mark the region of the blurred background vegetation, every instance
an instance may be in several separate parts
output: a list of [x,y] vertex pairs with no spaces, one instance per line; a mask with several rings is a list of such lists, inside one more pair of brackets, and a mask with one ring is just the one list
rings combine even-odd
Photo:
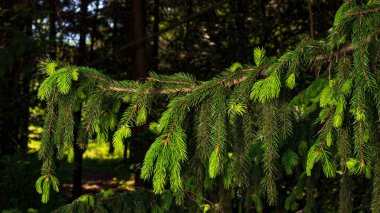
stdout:
[[[334,15],[341,1],[314,0],[180,0],[14,0],[10,1],[0,0],[0,200],[0,209],[4,212],[46,212],[68,203],[84,193],[100,193],[104,196],[109,196],[116,192],[137,189],[151,186],[139,179],[139,171],[145,152],[154,139],[145,126],[134,130],[136,134],[129,141],[125,141],[125,149],[116,151],[108,141],[101,143],[91,143],[86,151],[76,148],[73,165],[63,161],[58,163],[58,176],[62,182],[62,192],[53,195],[49,204],[41,205],[39,197],[34,188],[34,184],[39,175],[41,164],[38,160],[37,155],[45,105],[36,99],[36,92],[43,78],[36,67],[41,59],[50,58],[73,64],[89,66],[99,69],[116,79],[142,79],[152,70],[160,74],[171,74],[177,72],[187,72],[195,75],[200,79],[208,79],[236,61],[245,62],[252,61],[252,51],[254,47],[264,47],[269,56],[278,56],[307,36],[315,38],[324,38],[332,25]],[[326,186],[326,199],[334,203],[334,193]]]

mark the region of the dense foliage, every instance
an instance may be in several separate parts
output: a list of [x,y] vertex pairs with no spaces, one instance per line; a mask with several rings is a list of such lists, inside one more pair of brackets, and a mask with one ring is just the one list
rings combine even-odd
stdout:
[[[280,56],[287,48],[291,48],[307,34],[314,38],[324,38],[333,22],[333,17],[341,2],[324,0],[319,1],[279,0],[268,1],[254,0],[213,0],[209,1],[197,0],[144,0],[14,0],[0,2],[0,109],[0,174],[0,188],[5,190],[1,197],[0,207],[3,211],[20,212],[33,211],[46,212],[71,201],[84,193],[94,193],[112,190],[126,190],[123,183],[116,187],[114,179],[126,180],[138,190],[142,187],[150,188],[150,183],[141,179],[140,174],[144,156],[155,136],[148,129],[148,124],[133,129],[133,136],[124,141],[124,150],[114,150],[111,142],[114,131],[109,131],[109,140],[104,143],[93,143],[92,139],[84,151],[80,149],[76,142],[79,125],[74,125],[74,162],[69,164],[65,159],[56,162],[56,176],[60,181],[60,193],[53,193],[48,204],[38,202],[40,198],[33,188],[39,172],[40,164],[35,155],[39,148],[43,122],[45,116],[46,102],[37,99],[37,89],[45,76],[36,69],[39,59],[48,57],[66,63],[92,67],[105,73],[113,79],[144,79],[148,74],[148,70],[153,70],[159,74],[172,74],[179,71],[194,75],[199,80],[207,80],[235,61],[253,61],[252,48],[256,46],[264,47],[268,56]],[[166,101],[155,100],[155,113],[150,113],[149,122],[158,118],[165,107]],[[216,191],[208,191],[203,196],[214,203],[219,199]],[[319,201],[327,204],[334,201],[334,194]],[[333,192],[329,183],[322,192]],[[122,104],[120,114],[128,104]],[[354,194],[359,199],[366,194]],[[362,188],[368,183],[357,183]],[[75,119],[79,119],[80,113],[75,113]],[[237,197],[232,203],[236,202],[240,201]],[[98,188],[93,187],[94,180]],[[312,77],[306,74],[305,79]],[[363,208],[368,209],[367,204]]]
[[[72,159],[74,151],[73,142],[76,136],[80,146],[84,148],[91,137],[103,142],[114,129],[113,143],[118,148],[122,147],[124,139],[132,136],[132,127],[145,124],[150,114],[159,114],[158,121],[150,123],[150,130],[158,135],[145,156],[141,177],[147,180],[152,180],[154,193],[161,194],[170,190],[173,194],[177,204],[183,204],[189,193],[193,193],[200,208],[211,198],[208,208],[218,210],[239,209],[248,211],[253,208],[260,212],[265,205],[264,198],[269,206],[291,210],[303,209],[307,212],[313,211],[318,189],[313,185],[325,178],[339,179],[339,212],[352,212],[353,186],[354,176],[371,179],[372,200],[371,207],[372,212],[380,212],[380,152],[379,148],[380,80],[378,59],[379,53],[380,6],[378,1],[369,1],[366,5],[356,1],[348,0],[339,9],[335,17],[334,25],[326,40],[305,39],[292,50],[277,58],[268,57],[264,49],[255,48],[252,63],[244,65],[237,63],[210,80],[201,82],[189,74],[160,75],[152,72],[144,81],[114,80],[92,68],[70,65],[57,61],[47,60],[41,63],[41,68],[48,76],[39,88],[38,97],[47,101],[47,112],[39,157],[43,160],[42,175],[36,182],[37,191],[42,194],[42,201],[47,203],[51,188],[58,191],[59,182],[54,173],[54,157]],[[79,135],[74,134],[76,112],[81,112]],[[160,114],[154,107],[164,100],[168,102],[166,110]],[[118,117],[122,103],[127,103],[128,107]],[[295,179],[294,183],[284,181],[288,179]],[[227,202],[236,199],[240,202]]]

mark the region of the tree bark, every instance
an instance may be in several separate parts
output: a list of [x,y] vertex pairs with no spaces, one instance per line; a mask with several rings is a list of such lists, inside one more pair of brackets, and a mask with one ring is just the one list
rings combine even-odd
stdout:
[[73,183],[72,198],[73,200],[81,196],[82,194],[82,180],[83,160],[83,154],[85,150],[81,149],[79,145],[78,146],[79,127],[81,112],[82,111],[79,111],[74,114],[76,122],[75,123],[74,136],[73,147],[74,151],[73,172]]
[[[73,184],[72,199],[75,199],[82,195],[82,180],[83,160],[83,156],[84,150],[79,146],[78,142],[78,138],[79,126],[81,114],[81,109],[79,112],[75,113],[76,124],[77,124],[74,130],[76,132],[76,136],[74,138],[73,144],[74,152],[73,175]],[[80,23],[79,28],[80,26],[79,32],[80,32],[78,52],[77,63],[79,65],[84,65],[86,56],[86,33],[87,35],[86,26],[87,8],[90,0],[82,0],[80,8]]]
[[134,51],[134,64],[133,69],[134,67],[133,74],[135,79],[143,78],[147,76],[146,61],[145,41],[140,41],[141,39],[145,37],[145,28],[143,8],[143,1],[141,0],[132,0],[133,25],[133,28],[134,40],[140,42],[137,42],[133,49]]
[[312,2],[311,0],[307,0],[308,7],[309,17],[309,22],[310,36],[313,38],[315,38],[314,21],[313,14],[312,6]]
[[114,154],[115,148],[113,145],[112,140],[113,135],[113,131],[109,130],[108,134],[109,148],[108,153],[110,154]]
[[81,1],[80,12],[80,19],[79,32],[80,36],[79,38],[78,57],[78,65],[84,65],[86,57],[86,38],[87,32],[86,28],[87,24],[86,22],[87,14],[88,13],[87,9],[89,2],[89,0],[83,0]]
[[[159,58],[159,36],[155,36],[153,40],[153,56],[154,62],[153,67],[154,71],[158,71]],[[154,18],[153,33],[158,33],[159,29],[159,24],[160,20],[159,13],[159,0],[154,0]]]
[[[145,36],[145,32],[144,7],[144,1],[140,0],[132,0],[133,32],[133,40],[138,41],[132,49],[134,50],[133,59],[133,70],[132,74],[134,79],[139,79],[147,77],[148,71],[147,73],[146,59],[145,40],[143,39]],[[146,124],[142,126],[134,128],[135,137],[133,139],[130,146],[131,159],[131,163],[142,164],[145,154],[149,147],[149,142],[139,139],[144,137],[138,137],[138,135],[147,131],[148,127]],[[141,168],[137,165],[135,172],[135,186],[140,187],[145,187],[150,185],[144,181],[140,178]]]

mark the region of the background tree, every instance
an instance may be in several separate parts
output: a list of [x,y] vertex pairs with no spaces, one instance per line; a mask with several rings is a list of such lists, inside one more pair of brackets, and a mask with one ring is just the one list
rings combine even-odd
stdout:
[[0,146],[0,154],[2,155],[14,153],[18,150],[26,151],[28,121],[29,113],[28,109],[30,100],[33,95],[29,91],[30,83],[36,62],[33,57],[40,52],[40,48],[37,42],[32,39],[32,22],[33,12],[31,9],[33,6],[33,2],[27,1],[2,1],[0,5],[2,9],[1,14],[1,20],[0,37],[1,41],[0,54],[1,59],[0,68],[0,77],[1,82],[0,91],[1,108],[0,121],[0,129],[2,138]]

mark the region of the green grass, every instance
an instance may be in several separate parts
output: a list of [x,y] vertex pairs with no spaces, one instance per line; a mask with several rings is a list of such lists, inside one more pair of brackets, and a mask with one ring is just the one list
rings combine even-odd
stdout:
[[112,154],[109,154],[108,152],[109,148],[109,144],[107,143],[102,143],[90,142],[84,154],[84,159],[100,159],[104,160],[109,159],[122,159],[123,157],[123,150],[114,150],[116,151]]

